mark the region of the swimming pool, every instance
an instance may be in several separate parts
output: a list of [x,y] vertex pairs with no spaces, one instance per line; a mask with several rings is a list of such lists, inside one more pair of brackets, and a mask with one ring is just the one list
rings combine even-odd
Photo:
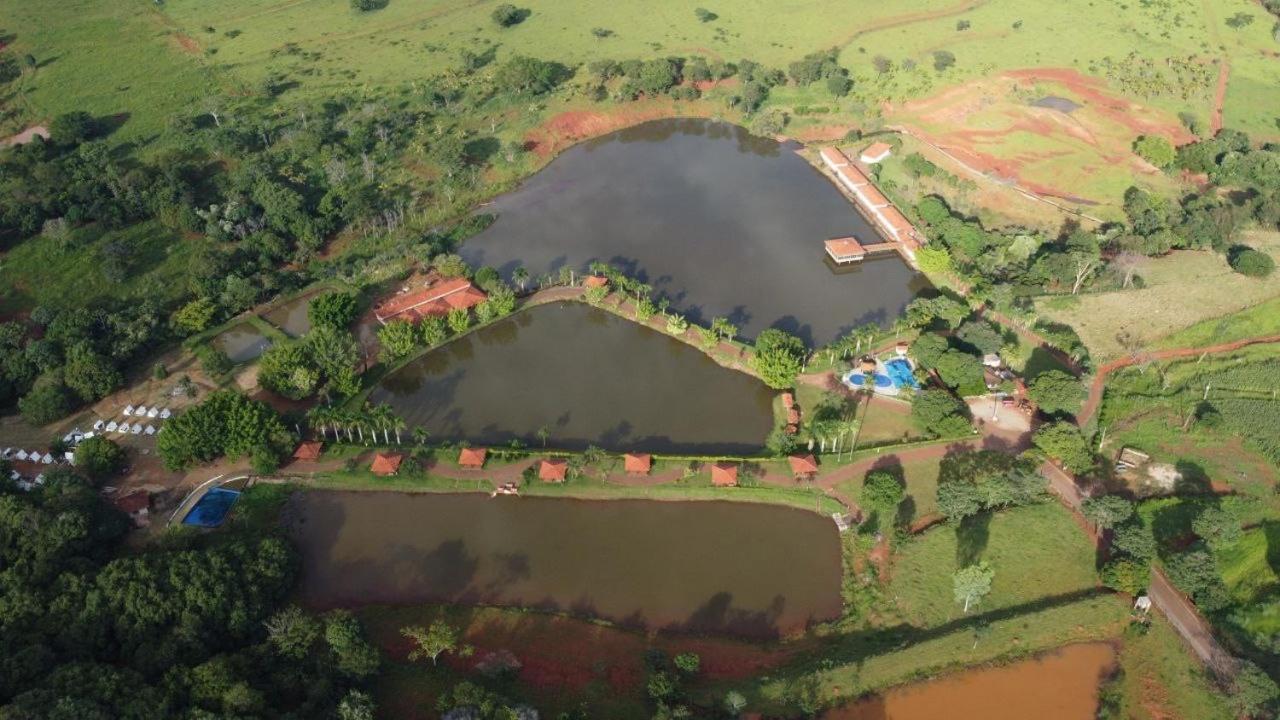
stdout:
[[[873,381],[876,388],[884,389],[894,386],[893,380],[887,375],[880,373],[873,374]],[[846,377],[846,381],[852,385],[859,387],[865,386],[865,374],[861,372],[855,371],[850,373]]]
[[919,384],[914,375],[911,365],[906,359],[900,358],[894,358],[884,363],[885,368],[887,373],[897,387],[909,387],[913,389],[919,389]]
[[221,525],[240,496],[240,492],[223,488],[215,488],[210,490],[197,502],[183,519],[182,524],[208,528],[214,528]]

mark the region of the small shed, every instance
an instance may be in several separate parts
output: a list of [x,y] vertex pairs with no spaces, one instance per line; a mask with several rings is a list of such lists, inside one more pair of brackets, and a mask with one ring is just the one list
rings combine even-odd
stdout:
[[477,469],[482,468],[486,460],[487,454],[487,450],[483,448],[465,448],[461,450],[457,463],[460,467]]
[[607,287],[609,283],[608,279],[603,276],[593,275],[589,275],[584,278],[583,285],[587,288],[594,288]]
[[626,473],[630,475],[646,475],[651,471],[652,461],[651,455],[647,453],[627,453],[624,457],[624,468]]
[[799,479],[811,479],[818,471],[818,465],[815,456],[811,454],[804,455],[793,455],[789,456],[788,460],[793,476]]
[[568,461],[558,457],[557,459],[545,459],[540,462],[539,467],[539,479],[545,482],[565,482],[567,478]]
[[717,487],[732,487],[737,485],[738,479],[738,465],[733,463],[722,462],[711,465],[711,480],[713,485]]
[[145,417],[150,410],[144,405],[143,406],[139,406],[135,409],[133,414],[138,417]]
[[148,525],[150,520],[149,516],[151,505],[151,495],[147,490],[139,489],[122,496],[117,496],[112,503],[120,510],[129,516],[135,526],[140,527]]
[[172,413],[169,408],[164,408],[160,410],[158,417],[161,419],[167,419],[171,417]]
[[370,468],[372,473],[379,476],[392,476],[397,474],[404,457],[403,455],[396,453],[376,453]]
[[123,415],[127,416],[131,416],[134,414],[135,410],[134,406],[130,404],[126,406],[123,411]]
[[293,459],[298,460],[312,462],[318,460],[323,449],[323,443],[319,441],[306,441],[300,443],[293,454]]
[[864,149],[860,155],[861,162],[868,164],[875,164],[881,162],[889,157],[892,152],[892,146],[884,142],[876,142]]
[[785,408],[791,408],[795,403],[793,394],[790,392],[783,392],[781,395],[782,403]]

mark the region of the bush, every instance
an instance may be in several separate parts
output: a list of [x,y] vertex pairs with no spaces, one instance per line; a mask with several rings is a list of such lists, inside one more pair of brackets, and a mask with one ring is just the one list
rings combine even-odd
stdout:
[[838,97],[844,97],[849,93],[853,86],[853,81],[844,75],[835,74],[828,77],[826,81],[826,86],[829,92]]
[[203,344],[194,349],[194,353],[206,375],[215,380],[225,375],[231,371],[233,365],[227,354],[209,344]]
[[1043,426],[1035,431],[1032,442],[1049,457],[1059,462],[1068,470],[1075,473],[1084,473],[1094,466],[1094,456],[1080,431],[1072,422],[1058,422]]
[[1237,246],[1228,253],[1228,261],[1231,267],[1237,272],[1250,277],[1261,278],[1267,277],[1273,272],[1275,265],[1274,260],[1266,253],[1244,246]]
[[74,454],[74,465],[83,470],[92,480],[104,480],[117,474],[125,467],[125,451],[115,442],[103,436],[95,436],[82,441],[76,448]]
[[705,23],[713,21],[719,18],[717,14],[705,8],[698,7],[700,8],[695,9],[695,17],[701,22]]
[[522,9],[510,4],[501,4],[494,8],[491,14],[492,20],[500,27],[510,27],[519,24],[529,16],[530,11],[526,9]]
[[71,398],[61,380],[50,378],[38,382],[34,388],[18,401],[18,408],[25,421],[32,426],[42,426],[64,417],[71,410]]
[[1139,137],[1133,144],[1134,152],[1153,165],[1162,169],[1170,167],[1177,158],[1176,150],[1169,140],[1160,136],[1149,136],[1145,135]]
[[1104,585],[1114,590],[1136,596],[1142,592],[1148,585],[1150,577],[1150,566],[1146,563],[1128,559],[1115,559],[1104,565],[1101,571],[1101,578]]
[[345,329],[355,320],[359,310],[358,300],[354,294],[345,292],[326,293],[311,300],[308,307],[308,318],[313,326],[327,326],[339,329]]
[[770,328],[760,332],[755,345],[755,353],[752,363],[764,382],[775,390],[791,387],[801,369],[806,351],[803,342],[798,338],[778,329]]
[[73,145],[78,144],[95,136],[99,130],[96,120],[86,112],[76,111],[57,116],[51,122],[49,126],[50,137],[53,142],[64,145]]
[[917,429],[926,434],[944,437],[966,434],[972,429],[965,404],[944,389],[929,389],[918,394],[912,404],[911,418]]
[[358,12],[365,12],[372,11],[384,8],[388,4],[388,0],[351,0],[351,7]]

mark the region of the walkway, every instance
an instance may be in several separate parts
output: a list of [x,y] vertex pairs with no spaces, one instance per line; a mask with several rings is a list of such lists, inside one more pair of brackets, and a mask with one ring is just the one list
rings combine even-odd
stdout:
[[1155,351],[1136,356],[1132,355],[1107,363],[1100,367],[1090,386],[1087,400],[1078,416],[1078,424],[1083,427],[1097,410],[1103,397],[1105,381],[1108,375],[1122,368],[1145,362],[1189,357],[1235,351],[1252,345],[1261,344],[1280,343],[1280,335],[1263,336],[1198,348],[1183,348]]
[[1203,663],[1222,678],[1233,678],[1239,666],[1238,661],[1221,646],[1213,635],[1211,628],[1190,600],[1174,587],[1161,568],[1153,566],[1148,595],[1156,607],[1190,646]]

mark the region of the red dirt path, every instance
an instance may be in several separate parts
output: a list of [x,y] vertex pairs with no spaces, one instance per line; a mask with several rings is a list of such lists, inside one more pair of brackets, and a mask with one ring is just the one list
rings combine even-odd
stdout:
[[1223,128],[1223,113],[1229,78],[1230,66],[1229,61],[1224,57],[1219,62],[1219,70],[1210,125],[1211,133],[1215,134]]

